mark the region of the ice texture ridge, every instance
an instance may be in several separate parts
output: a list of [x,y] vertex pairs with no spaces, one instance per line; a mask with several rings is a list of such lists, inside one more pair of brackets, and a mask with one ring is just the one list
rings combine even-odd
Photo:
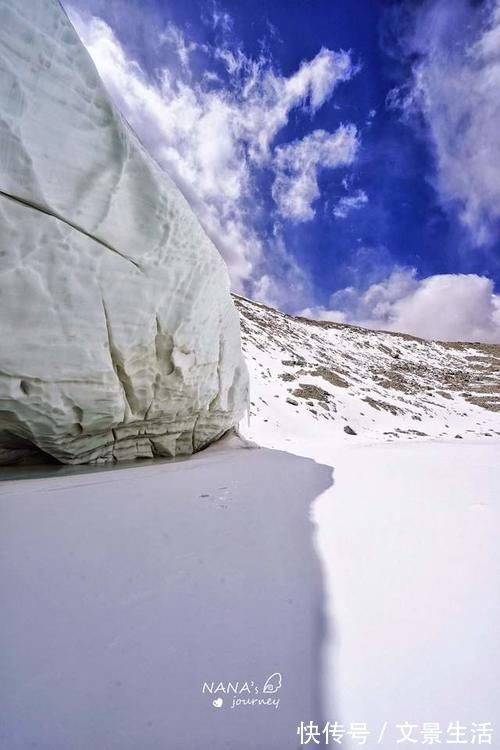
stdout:
[[0,0],[0,463],[13,463],[35,448],[65,463],[102,462],[140,457],[187,455],[207,445],[236,424],[247,407],[248,379],[240,344],[239,319],[231,298],[226,266],[176,185],[152,159],[112,103],[89,56],[57,0]]

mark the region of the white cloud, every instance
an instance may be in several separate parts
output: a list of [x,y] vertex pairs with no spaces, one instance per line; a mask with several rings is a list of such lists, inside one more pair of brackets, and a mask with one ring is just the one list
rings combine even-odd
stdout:
[[202,21],[215,30],[221,30],[224,34],[230,31],[233,25],[233,21],[228,12],[222,10],[214,0],[212,3],[208,3],[208,10],[202,11]]
[[172,46],[178,57],[183,68],[189,73],[190,71],[190,56],[198,47],[197,43],[187,41],[184,35],[178,27],[171,23],[170,23],[159,36],[160,43],[165,43]]
[[469,229],[476,245],[486,244],[497,237],[500,210],[500,0],[494,0],[474,5],[466,0],[430,0],[416,12],[414,29],[403,44],[406,54],[417,53],[419,60],[414,64],[411,85],[391,92],[388,101],[389,106],[401,107],[409,117],[417,111],[423,115],[434,149],[437,168],[437,186],[444,204],[458,209],[461,220]]
[[366,194],[363,190],[359,190],[351,195],[343,197],[338,201],[333,210],[334,216],[339,219],[345,219],[351,212],[361,208],[368,203],[368,198]]
[[271,245],[271,251],[273,258],[276,262],[276,267],[280,269],[280,273],[265,273],[253,284],[252,297],[256,300],[280,309],[289,308],[291,304],[296,308],[302,306],[312,295],[311,283],[304,271],[287,251],[282,234],[282,229],[280,225],[275,225]]
[[352,164],[358,147],[357,129],[352,125],[341,125],[332,135],[323,130],[317,130],[301,139],[275,149],[274,166],[276,174],[272,190],[272,194],[281,215],[297,222],[312,220],[315,214],[312,204],[319,197],[318,174],[319,170]]
[[362,293],[351,287],[332,294],[329,307],[306,308],[301,314],[312,318],[360,325],[369,328],[403,332],[431,339],[453,341],[480,341],[490,343],[500,343],[500,295],[494,293],[493,282],[487,278],[472,274],[457,274],[435,275],[418,281],[414,269],[397,269],[383,281],[372,285]]
[[306,107],[309,102],[309,112],[314,113],[332,96],[334,90],[339,83],[349,80],[357,71],[348,53],[343,51],[336,52],[323,48],[312,60],[303,62],[297,72],[288,78],[276,74],[266,61],[251,62],[251,72],[242,90],[244,101],[240,114],[243,139],[248,143],[250,156],[256,161],[262,163],[270,158],[269,148],[276,135],[288,122],[289,113],[296,107]]
[[[322,49],[312,60],[304,61],[296,72],[288,77],[280,75],[263,56],[256,60],[247,57],[240,48],[231,48],[225,38],[219,48],[193,44],[172,23],[158,36],[160,44],[169,46],[180,62],[176,69],[157,69],[149,76],[135,60],[131,59],[111,28],[101,19],[82,15],[70,8],[70,17],[94,61],[109,92],[128,121],[157,160],[174,178],[190,201],[200,220],[227,261],[235,290],[243,291],[245,285],[258,279],[259,274],[273,274],[263,250],[274,238],[261,233],[258,228],[263,199],[257,189],[255,179],[260,169],[268,168],[272,161],[272,143],[278,132],[287,124],[290,112],[297,107],[313,113],[329,99],[338,83],[349,79],[356,71],[349,54]],[[226,34],[231,29],[231,19],[213,3],[208,21]],[[193,51],[206,56],[204,75],[197,81],[190,66]],[[229,80],[224,88],[219,74],[221,62],[226,69]]]

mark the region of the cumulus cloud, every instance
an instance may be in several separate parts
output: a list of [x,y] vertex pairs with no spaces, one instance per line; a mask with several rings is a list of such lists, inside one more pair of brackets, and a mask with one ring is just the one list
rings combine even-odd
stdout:
[[338,201],[333,210],[334,216],[338,219],[345,219],[351,212],[359,209],[368,203],[368,198],[366,194],[363,190],[359,190],[351,195],[345,196]]
[[500,129],[500,0],[488,0],[482,3],[471,3],[466,0],[432,0],[421,5],[415,12],[411,33],[402,34],[404,53],[418,60],[413,65],[411,82],[389,93],[388,106],[400,108],[410,120],[416,112],[423,116],[434,149],[437,169],[437,187],[444,204],[457,210],[461,220],[468,229],[475,245],[484,245],[497,238],[500,219]]
[[301,139],[275,149],[274,166],[276,175],[272,189],[272,195],[282,216],[300,223],[314,218],[315,212],[312,204],[319,196],[318,175],[320,170],[351,164],[354,160],[358,146],[358,135],[354,125],[341,125],[333,134],[318,129]]
[[351,287],[336,292],[330,299],[329,307],[306,308],[301,314],[312,318],[354,324],[369,328],[403,332],[430,339],[452,341],[478,341],[490,343],[500,343],[500,295],[495,294],[492,281],[487,278],[473,274],[449,274],[437,275],[418,280],[414,269],[396,269],[384,280],[369,287],[361,292]]
[[[270,167],[273,162],[272,148],[275,137],[287,123],[291,111],[300,108],[312,114],[331,97],[337,85],[353,76],[356,70],[348,53],[321,49],[315,57],[302,63],[296,72],[287,77],[277,72],[266,57],[251,59],[238,47],[223,39],[217,48],[190,42],[178,28],[171,24],[159,34],[159,45],[167,45],[180,62],[177,68],[161,68],[149,73],[130,57],[109,25],[99,18],[85,15],[70,9],[71,19],[94,61],[109,92],[128,121],[157,160],[172,175],[187,197],[205,228],[227,261],[235,290],[243,291],[264,273],[273,274],[265,249],[276,237],[268,236],[259,229],[259,216],[263,208],[263,200],[255,184],[259,171]],[[209,15],[209,23],[225,34],[231,29],[231,19],[213,3]],[[204,55],[205,75],[195,77],[191,65],[192,54]]]

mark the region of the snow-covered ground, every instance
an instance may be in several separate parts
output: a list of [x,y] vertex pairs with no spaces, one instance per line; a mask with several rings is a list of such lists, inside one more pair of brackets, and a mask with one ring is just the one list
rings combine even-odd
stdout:
[[375,740],[387,721],[386,738],[377,747],[394,748],[401,733],[395,726],[407,721],[418,726],[413,735],[421,745],[423,723],[439,722],[446,742],[448,723],[458,721],[467,726],[469,742],[472,723],[492,722],[500,733],[500,692],[497,685],[500,660],[500,491],[499,444],[447,442],[349,447],[334,452],[334,486],[322,495],[315,507],[319,547],[325,575],[330,636],[326,644],[327,716],[345,722],[367,722]]
[[[448,345],[384,333],[295,319],[238,297],[243,323],[243,340],[251,377],[251,417],[241,431],[261,445],[309,457],[333,469],[333,483],[313,505],[317,547],[324,575],[328,627],[323,646],[323,704],[325,723],[338,721],[347,733],[353,723],[365,723],[370,747],[395,748],[406,730],[412,738],[403,744],[423,744],[425,724],[438,723],[442,745],[453,741],[453,724],[458,721],[467,728],[460,739],[472,744],[476,724],[491,722],[500,732],[500,694],[496,685],[500,660],[500,412],[500,346]],[[359,739],[345,734],[340,744],[356,747]],[[406,722],[414,725],[410,730],[397,728]],[[347,425],[357,434],[345,433]]]
[[[500,694],[496,686],[500,661],[500,462],[500,440],[407,440],[399,443],[329,442],[326,433],[271,432],[249,425],[253,437],[276,448],[283,446],[296,455],[313,456],[319,464],[333,467],[333,483],[313,504],[313,517],[316,527],[316,548],[321,559],[326,595],[327,630],[323,644],[323,724],[338,721],[347,733],[355,723],[366,723],[369,747],[395,748],[403,735],[399,725],[409,721],[411,738],[423,745],[425,725],[438,722],[443,744],[454,738],[452,726],[457,720],[467,730],[462,738],[472,744],[474,725],[489,722],[500,730]],[[344,734],[341,744],[356,748],[358,741]]]
[[[324,600],[320,564],[314,548],[310,506],[332,482],[332,470],[307,459],[268,449],[242,449],[241,441],[228,439],[189,460],[133,468],[82,472],[66,468],[58,475],[0,483],[0,651],[2,655],[2,678],[0,682],[0,747],[4,750],[196,750],[294,747],[297,720],[306,717],[320,719],[321,656]],[[262,692],[271,676],[275,692]],[[257,702],[233,705],[233,700]]]
[[[478,725],[492,722],[494,747],[500,726],[500,694],[497,688],[500,621],[500,413],[494,409],[498,393],[497,348],[450,347],[380,334],[320,329],[307,350],[308,324],[285,317],[286,337],[271,317],[269,335],[243,332],[252,383],[252,416],[240,429],[259,449],[232,436],[187,460],[105,470],[48,469],[0,484],[0,647],[3,657],[0,703],[0,747],[8,749],[87,750],[278,750],[325,744],[325,735],[296,734],[301,722],[319,730],[337,720],[343,746],[356,748],[364,736],[349,735],[354,723],[366,725],[366,748],[429,744],[430,726],[445,745],[457,738],[452,728],[460,721],[464,744],[479,744]],[[309,373],[326,361],[330,372],[352,358],[348,387]],[[395,358],[411,384],[377,383],[378,373]],[[320,388],[303,397],[287,390],[303,388],[300,381]],[[371,394],[373,400],[398,407],[392,411],[361,400]],[[278,377],[288,366],[292,380]],[[477,405],[487,395],[490,409]],[[273,692],[263,692],[268,677]],[[299,364],[282,365],[294,356]]]

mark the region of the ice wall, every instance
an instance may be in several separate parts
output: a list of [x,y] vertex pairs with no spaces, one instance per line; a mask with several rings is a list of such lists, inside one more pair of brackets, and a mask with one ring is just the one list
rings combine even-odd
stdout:
[[91,60],[57,0],[0,0],[0,463],[14,462],[34,445],[64,463],[78,463],[192,453],[217,438],[239,420],[247,404],[247,374],[241,352],[238,317],[230,297],[227,268],[176,185],[152,159],[111,103]]

